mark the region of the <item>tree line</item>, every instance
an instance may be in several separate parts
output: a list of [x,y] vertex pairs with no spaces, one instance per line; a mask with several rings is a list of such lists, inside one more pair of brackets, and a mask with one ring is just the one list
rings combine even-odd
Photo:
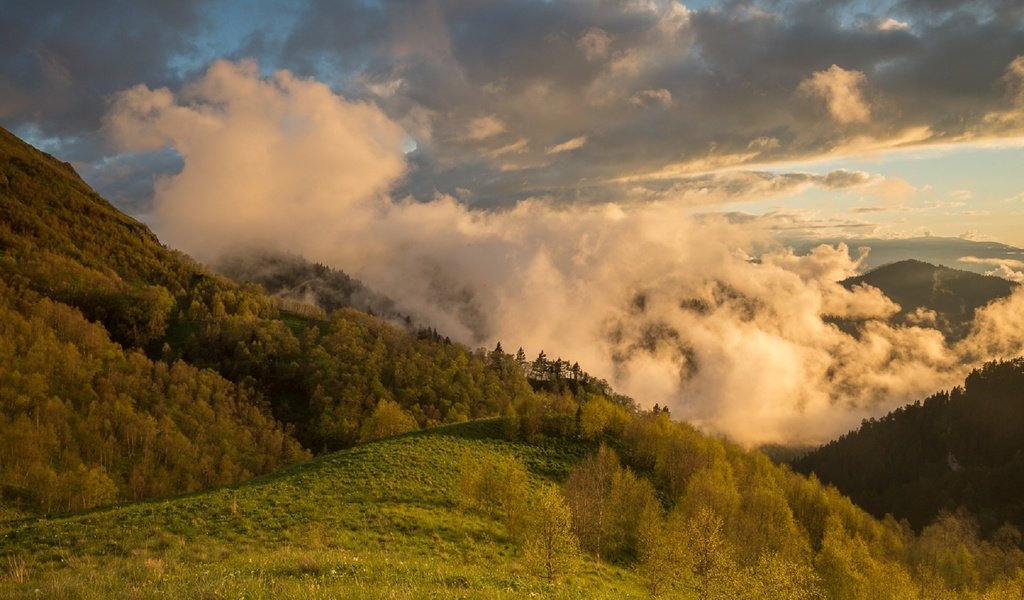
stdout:
[[[578,464],[556,488],[550,482],[531,485],[524,465],[511,455],[463,465],[459,495],[466,510],[480,510],[502,521],[525,566],[552,582],[569,575],[583,556],[624,566],[637,572],[652,597],[738,598],[1019,598],[1024,591],[1024,558],[1019,530],[1008,524],[992,539],[981,537],[977,521],[966,512],[944,512],[917,534],[906,521],[873,518],[834,488],[725,441],[705,436],[687,424],[674,422],[662,411],[632,411],[597,396],[582,404],[578,428],[567,435],[594,444],[597,450]],[[550,438],[565,435],[555,426],[539,434]],[[506,433],[517,438],[525,432],[507,426]],[[547,416],[552,417],[557,409],[550,405]]]

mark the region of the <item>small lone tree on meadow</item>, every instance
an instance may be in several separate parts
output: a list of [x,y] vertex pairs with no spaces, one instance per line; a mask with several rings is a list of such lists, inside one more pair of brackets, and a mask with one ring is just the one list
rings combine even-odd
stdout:
[[493,517],[499,517],[505,525],[508,536],[513,540],[520,539],[527,515],[528,487],[528,473],[522,463],[513,455],[498,456],[493,460],[481,462],[480,457],[466,454],[460,461],[460,502],[466,507],[478,508]]
[[530,570],[544,577],[550,583],[574,568],[580,559],[579,543],[572,530],[571,513],[560,492],[555,487],[545,487],[539,493],[529,521],[524,541],[523,553],[524,561]]

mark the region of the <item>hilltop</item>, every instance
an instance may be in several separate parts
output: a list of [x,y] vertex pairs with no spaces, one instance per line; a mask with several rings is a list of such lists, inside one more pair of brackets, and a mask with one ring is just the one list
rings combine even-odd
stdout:
[[917,260],[908,259],[878,267],[865,274],[844,280],[842,284],[849,289],[859,285],[869,285],[877,288],[900,306],[900,311],[892,317],[896,323],[936,327],[950,339],[961,339],[967,334],[974,317],[975,311],[993,301],[1010,295],[1019,284],[1004,279],[931,264]]
[[[843,242],[849,249],[851,257],[856,258],[860,249],[866,248],[870,251],[861,264],[863,269],[870,270],[910,259],[982,274],[992,270],[992,264],[984,261],[1020,260],[1024,253],[1024,249],[996,242],[937,236],[906,238],[833,238],[789,239],[786,244],[793,246],[798,253],[806,252],[821,244],[836,245]],[[971,256],[982,261],[961,260]]]

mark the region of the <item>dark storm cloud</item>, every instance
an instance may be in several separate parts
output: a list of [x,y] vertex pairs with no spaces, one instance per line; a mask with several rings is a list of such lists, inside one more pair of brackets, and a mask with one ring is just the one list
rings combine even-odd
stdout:
[[[964,2],[901,0],[892,3],[772,1],[728,2],[693,10],[675,2],[566,2],[385,1],[311,2],[297,7],[268,1],[258,4],[136,2],[129,8],[112,3],[27,3],[6,7],[0,30],[0,121],[22,132],[32,126],[40,138],[57,136],[65,146],[63,156],[83,163],[97,160],[103,149],[97,133],[109,96],[134,84],[177,89],[216,57],[255,57],[266,71],[281,68],[326,82],[346,97],[372,101],[406,129],[417,145],[400,192],[426,199],[441,191],[480,206],[500,206],[528,196],[601,200],[628,189],[672,189],[665,179],[685,179],[730,168],[758,169],[753,165],[948,140],[1019,134],[1023,124],[1004,75],[1011,61],[1024,52],[1024,11],[1018,1]],[[150,163],[140,161],[121,190],[115,177],[103,180],[103,190],[119,198],[142,192],[137,175]]]
[[[104,2],[4,2],[0,22],[0,118],[6,126],[17,127],[31,123],[44,136],[72,137],[94,133],[105,110],[105,96],[141,81],[154,85],[174,84],[177,80],[170,60],[175,56],[193,51],[191,40],[200,23],[196,1],[166,2],[155,0],[126,3]],[[92,145],[81,144],[73,148],[79,155],[64,158],[96,158]]]
[[[692,12],[672,3],[455,3],[422,9],[410,39],[405,5],[384,4],[391,26],[375,52],[377,63],[365,73],[394,86],[394,94],[377,99],[398,119],[415,106],[427,116],[431,137],[423,137],[406,190],[419,195],[469,189],[478,205],[500,204],[531,194],[577,199],[585,189],[595,198],[617,189],[603,185],[608,178],[657,172],[675,166],[684,171],[712,170],[751,163],[810,158],[829,152],[852,152],[984,134],[986,114],[1010,109],[1001,79],[1012,59],[1024,51],[1020,14],[1009,4],[926,12],[926,4],[902,4],[876,15],[864,14],[855,4],[793,3],[742,4]],[[464,134],[472,119],[489,117],[504,127],[491,137],[468,139]],[[865,117],[840,120],[842,95],[854,93]],[[586,140],[570,151],[553,155],[545,150],[570,139]],[[806,89],[800,84],[826,71],[834,76]]]

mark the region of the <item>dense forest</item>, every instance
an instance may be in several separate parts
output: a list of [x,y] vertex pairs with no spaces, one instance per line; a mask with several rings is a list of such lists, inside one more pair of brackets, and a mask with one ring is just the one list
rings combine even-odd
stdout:
[[877,517],[889,514],[908,521],[919,530],[945,512],[964,510],[975,518],[985,535],[998,536],[1006,533],[1000,528],[1007,522],[1019,530],[1024,524],[1024,358],[987,364],[969,374],[963,385],[892,412],[881,418],[864,421],[860,428],[795,461],[793,466],[802,473],[815,473],[823,482],[831,483]]

